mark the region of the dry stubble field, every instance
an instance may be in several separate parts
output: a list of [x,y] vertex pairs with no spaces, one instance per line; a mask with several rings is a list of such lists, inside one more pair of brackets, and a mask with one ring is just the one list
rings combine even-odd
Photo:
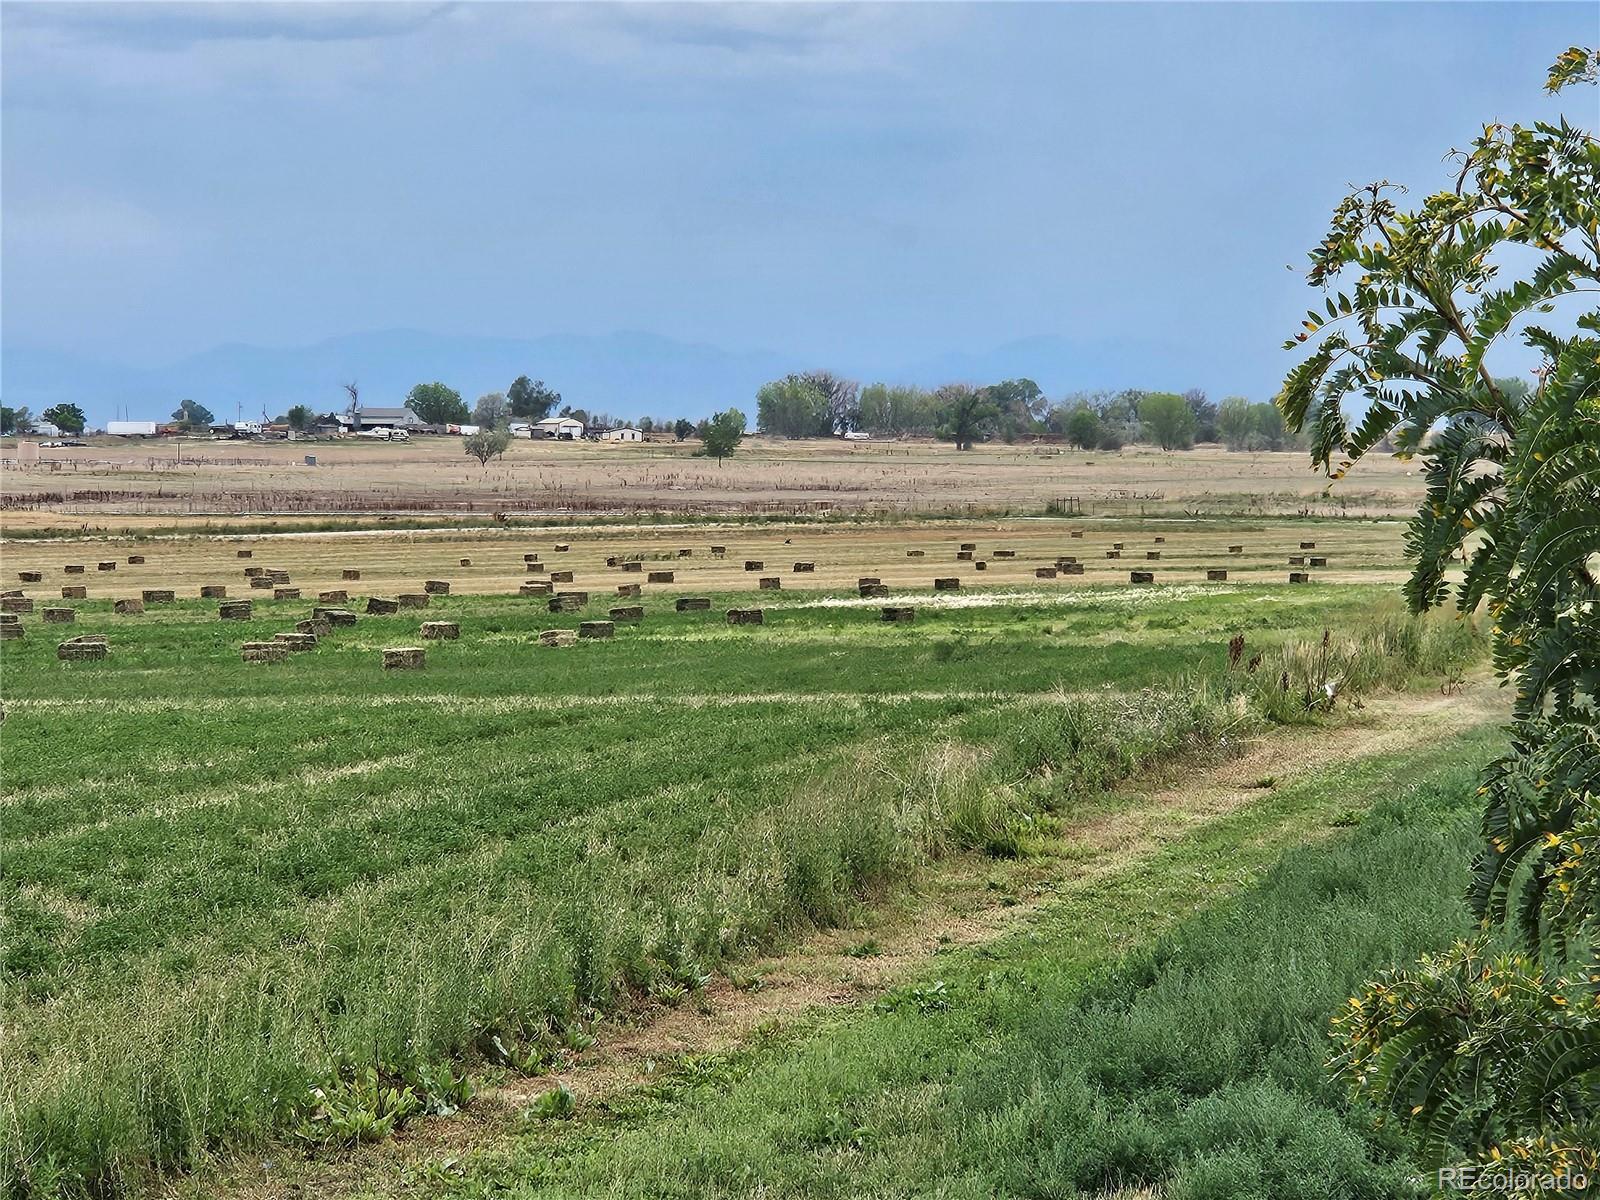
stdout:
[[1409,466],[1382,458],[1328,494],[1301,452],[1230,453],[1212,446],[1174,454],[1139,446],[1112,453],[1075,451],[1061,447],[985,445],[965,454],[933,442],[788,441],[751,437],[722,464],[693,455],[697,443],[622,445],[518,442],[485,469],[463,455],[457,438],[439,437],[391,445],[352,440],[294,443],[99,440],[95,445],[43,451],[47,462],[21,466],[6,447],[0,486],[12,531],[84,524],[117,527],[139,524],[142,517],[179,518],[441,513],[487,517],[495,513],[549,515],[656,513],[692,514],[917,513],[928,515],[1041,512],[1056,499],[1077,499],[1089,516],[1138,516],[1143,514],[1393,516],[1412,510],[1422,485]]

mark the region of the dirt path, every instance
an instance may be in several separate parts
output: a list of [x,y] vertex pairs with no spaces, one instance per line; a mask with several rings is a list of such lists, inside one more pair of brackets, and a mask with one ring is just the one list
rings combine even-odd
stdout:
[[[1023,927],[1060,896],[1121,872],[1201,825],[1224,818],[1282,787],[1351,759],[1377,757],[1505,716],[1505,696],[1481,677],[1457,694],[1411,693],[1378,697],[1336,725],[1273,731],[1225,761],[1142,779],[1108,796],[1080,819],[1065,825],[1044,853],[1010,864],[962,857],[927,870],[912,889],[875,912],[869,927],[820,931],[790,950],[747,965],[737,973],[742,987],[718,974],[694,1003],[643,1010],[598,1029],[598,1043],[550,1075],[511,1079],[481,1091],[470,1107],[451,1119],[415,1121],[390,1141],[323,1161],[234,1161],[220,1182],[211,1176],[203,1194],[265,1200],[292,1197],[390,1193],[402,1183],[408,1167],[491,1145],[510,1131],[523,1107],[539,1093],[564,1082],[586,1105],[650,1081],[658,1063],[686,1054],[722,1052],[740,1045],[757,1031],[783,1027],[827,1009],[863,1003],[916,972],[938,954],[991,941]],[[202,1194],[180,1184],[169,1195],[190,1197]]]

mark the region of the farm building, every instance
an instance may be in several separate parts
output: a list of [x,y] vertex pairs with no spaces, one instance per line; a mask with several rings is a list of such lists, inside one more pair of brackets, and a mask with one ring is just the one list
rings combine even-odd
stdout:
[[342,428],[359,430],[381,428],[396,428],[411,431],[421,430],[425,425],[410,408],[402,407],[372,407],[364,406],[355,410],[354,414],[339,414],[337,418]]
[[585,435],[586,427],[582,421],[569,417],[549,417],[534,423],[531,427],[530,437],[563,440],[579,440]]
[[600,439],[604,441],[623,442],[639,442],[643,440],[643,433],[635,428],[626,427],[615,429],[605,430],[600,435]]

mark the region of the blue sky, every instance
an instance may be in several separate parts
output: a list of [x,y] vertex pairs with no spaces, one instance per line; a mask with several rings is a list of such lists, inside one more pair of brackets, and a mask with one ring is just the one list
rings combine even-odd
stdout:
[[1374,4],[408,5],[38,5],[7,2],[3,10],[2,346],[45,348],[149,367],[228,343],[291,347],[360,331],[396,328],[517,338],[638,330],[738,351],[772,348],[816,362],[905,362],[1032,337],[1156,340],[1237,363],[1236,391],[1268,389],[1286,365],[1279,344],[1312,297],[1296,272],[1346,185],[1385,176],[1426,192],[1448,178],[1442,155],[1492,119],[1595,118],[1593,89],[1544,98],[1543,69],[1562,47],[1596,40],[1594,4]]

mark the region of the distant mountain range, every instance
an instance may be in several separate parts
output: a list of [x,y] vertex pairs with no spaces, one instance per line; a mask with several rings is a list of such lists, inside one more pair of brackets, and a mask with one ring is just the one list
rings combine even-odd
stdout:
[[1078,389],[1136,387],[1179,390],[1198,385],[1218,396],[1263,383],[1231,374],[1218,363],[1181,347],[1118,341],[1080,342],[1049,336],[1027,338],[980,352],[953,351],[924,361],[899,364],[850,363],[775,351],[740,352],[643,333],[623,332],[600,336],[556,335],[527,339],[441,335],[408,330],[388,330],[337,337],[305,347],[275,348],[229,343],[159,368],[135,368],[52,350],[7,347],[0,361],[0,397],[8,407],[28,406],[36,415],[57,402],[78,402],[95,428],[122,414],[134,419],[165,419],[184,397],[202,402],[221,420],[280,414],[300,402],[321,413],[344,409],[343,381],[358,380],[364,403],[396,406],[414,384],[439,379],[460,391],[469,404],[486,391],[504,391],[518,374],[544,380],[574,406],[631,419],[646,416],[699,417],[735,404],[754,417],[754,394],[762,383],[791,371],[822,367],[859,379],[934,386],[956,380],[980,383],[1021,376],[1033,377],[1051,396]]

